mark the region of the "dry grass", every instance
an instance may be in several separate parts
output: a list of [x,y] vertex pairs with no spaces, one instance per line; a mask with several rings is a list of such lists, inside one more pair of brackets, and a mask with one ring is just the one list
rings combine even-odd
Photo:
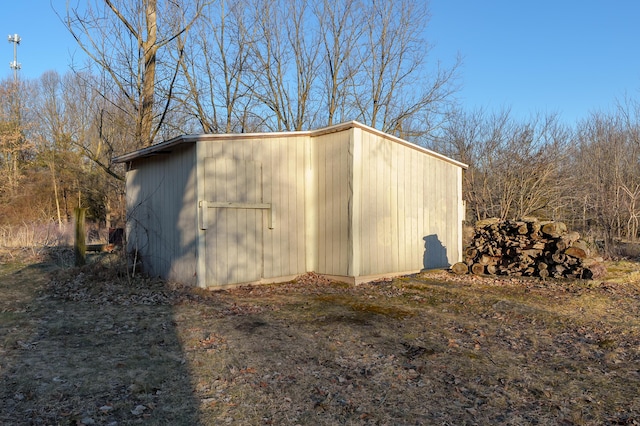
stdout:
[[612,275],[602,282],[520,280],[453,276],[443,271],[351,287],[310,275],[295,283],[213,292],[170,286],[160,281],[137,278],[134,282],[117,275],[112,267],[94,265],[81,270],[55,267],[48,259],[19,261],[15,258],[0,268],[0,424],[203,424],[351,425],[456,424],[639,424],[640,402],[636,395],[640,380],[640,293],[636,263],[612,265]]

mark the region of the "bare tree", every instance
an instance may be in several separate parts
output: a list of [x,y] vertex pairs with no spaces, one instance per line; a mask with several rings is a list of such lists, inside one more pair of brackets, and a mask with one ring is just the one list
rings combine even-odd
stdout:
[[103,219],[110,216],[109,206],[122,190],[122,176],[111,167],[111,158],[114,153],[113,147],[106,144],[107,138],[99,137],[100,127],[100,102],[102,98],[97,96],[94,90],[97,83],[92,80],[92,76],[70,72],[61,77],[57,72],[51,71],[42,75],[38,82],[38,94],[33,105],[36,112],[36,119],[29,134],[37,149],[36,157],[39,163],[46,166],[49,171],[57,220],[60,227],[71,218],[71,208],[81,202],[90,209],[90,216],[96,219]]
[[[39,155],[50,171],[57,219],[60,230],[67,221],[67,214],[62,214],[61,194],[60,187],[60,173],[69,171],[72,166],[66,157],[71,150],[70,145],[70,133],[66,124],[64,106],[61,101],[62,83],[58,73],[51,71],[41,75],[39,83],[39,107],[37,111],[39,125],[34,131]],[[61,166],[65,166],[63,171]]]
[[0,191],[10,197],[15,195],[21,181],[22,171],[27,155],[32,146],[26,136],[29,124],[24,117],[26,101],[29,88],[28,84],[20,80],[11,79],[0,82],[0,170],[2,170],[3,181],[0,185]]
[[637,223],[640,212],[638,201],[640,193],[640,176],[638,172],[640,165],[640,147],[637,142],[638,127],[634,110],[618,110],[613,113],[594,113],[579,125],[575,143],[577,147],[573,157],[575,173],[579,175],[581,184],[574,197],[581,202],[582,223],[584,227],[592,229],[597,237],[604,241],[605,251],[610,252],[616,241],[624,239],[636,240],[638,231]]
[[558,123],[556,116],[552,115],[542,118],[536,117],[529,123],[516,126],[513,130],[504,149],[500,154],[502,160],[496,170],[498,174],[495,186],[500,195],[500,218],[520,218],[533,215],[554,219],[553,212],[561,203],[560,198],[566,188],[561,169],[567,158],[567,147],[569,140],[569,132]]
[[506,144],[509,114],[508,110],[495,114],[489,115],[484,110],[477,110],[469,112],[457,110],[448,113],[447,124],[435,139],[432,147],[437,150],[461,161],[469,165],[469,169],[464,173],[463,189],[470,221],[474,221],[496,216],[500,214],[500,206],[496,204],[495,191],[493,186],[494,174],[499,157],[495,156],[500,147]]
[[[428,7],[421,0],[340,0],[334,1],[286,0],[190,1],[179,3],[168,0],[91,0],[86,7],[67,7],[66,24],[83,49],[113,83],[119,96],[104,96],[132,117],[134,139],[147,146],[158,137],[199,127],[203,132],[220,132],[256,130],[299,130],[355,119],[387,132],[416,140],[434,130],[433,117],[441,114],[448,105],[455,90],[456,64],[448,69],[426,62],[429,46],[419,37],[428,21]],[[171,106],[172,99],[180,100]]]
[[349,105],[354,103],[353,81],[362,64],[363,57],[358,53],[359,46],[362,42],[366,21],[360,16],[362,4],[359,0],[345,0],[341,1],[323,0],[315,5],[313,10],[317,21],[320,35],[322,50],[321,54],[322,58],[320,75],[323,81],[323,100],[326,104],[326,121],[321,124],[329,126],[341,121],[345,121],[353,113]]
[[458,63],[448,69],[436,65],[430,71],[425,60],[428,56],[429,46],[420,36],[429,19],[427,3],[420,0],[404,0],[386,1],[372,0],[360,11],[365,22],[365,42],[360,50],[362,64],[361,71],[354,79],[354,87],[356,91],[355,104],[358,114],[358,119],[375,128],[406,138],[421,136],[432,130],[429,124],[432,113],[443,111],[455,90],[455,75]]
[[184,56],[181,65],[183,74],[176,95],[180,100],[187,115],[198,123],[199,130],[205,133],[219,133],[242,132],[255,130],[251,108],[251,84],[248,77],[250,53],[252,42],[247,4],[242,0],[231,2],[221,0],[217,3],[210,5],[203,10],[201,18],[194,23],[193,30],[178,39]]
[[464,192],[471,221],[489,217],[510,218],[520,218],[531,215],[553,218],[565,203],[563,195],[567,189],[569,178],[564,171],[568,155],[568,147],[571,135],[568,129],[559,122],[556,115],[538,116],[527,122],[519,122],[512,118],[509,109],[489,115],[483,109],[468,113],[459,111],[448,115],[447,124],[439,134],[435,148],[470,165],[464,176]]
[[173,95],[180,100],[182,113],[204,132],[275,130],[301,130],[356,119],[379,129],[416,140],[434,129],[434,117],[442,114],[452,101],[451,95],[456,89],[455,80],[457,64],[448,69],[426,62],[429,47],[419,36],[429,19],[425,2],[417,0],[397,0],[386,2],[363,0],[312,1],[308,0],[240,0],[233,2],[222,0],[201,10],[200,18],[193,24],[193,30],[178,37],[174,46],[172,62],[181,64]]
[[314,115],[313,89],[318,73],[319,40],[310,20],[312,16],[309,6],[309,0],[255,0],[251,5],[255,30],[252,47],[252,72],[255,83],[252,87],[252,94],[264,109],[264,113],[273,117],[272,122],[268,121],[264,124],[271,130],[301,130],[309,127]]
[[[159,51],[175,41],[177,37],[187,32],[202,10],[203,5],[200,1],[181,3],[165,0],[158,4],[158,0],[91,0],[85,4],[67,5],[65,24],[82,49],[101,70],[111,78],[121,96],[128,104],[128,113],[132,115],[135,126],[133,136],[143,147],[152,144],[164,122],[164,118],[170,106],[172,87],[178,68],[170,65],[168,74],[157,71]],[[162,86],[164,92],[161,106],[156,103],[159,80],[158,76],[163,76]]]

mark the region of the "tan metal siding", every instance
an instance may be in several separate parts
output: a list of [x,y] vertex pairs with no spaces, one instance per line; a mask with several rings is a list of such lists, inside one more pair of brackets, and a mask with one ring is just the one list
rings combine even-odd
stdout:
[[[306,273],[305,262],[305,162],[304,158],[307,136],[284,137],[214,140],[206,140],[198,142],[198,157],[202,167],[205,158],[223,158],[240,161],[253,161],[262,164],[262,180],[263,202],[273,204],[274,229],[267,229],[268,214],[266,211],[262,213],[263,217],[263,278],[272,278]],[[204,194],[201,190],[199,197],[203,200]],[[199,230],[202,236],[206,231]],[[241,209],[236,214],[243,214]],[[199,285],[211,285],[205,283]]]
[[314,150],[315,157],[313,162],[317,176],[315,192],[317,196],[317,205],[307,207],[317,209],[317,273],[346,276],[349,272],[349,199],[351,191],[349,181],[350,160],[349,145],[351,131],[342,131],[323,135],[313,138]]
[[196,231],[197,219],[195,189],[196,184],[194,162],[194,151],[192,146],[176,150],[169,155],[135,161],[126,178],[128,222],[128,249],[137,250],[142,257],[142,266],[147,273],[187,283],[193,282],[196,269]]
[[457,261],[460,252],[458,224],[460,195],[458,189],[460,167],[424,153],[398,144],[391,140],[362,130],[362,146],[360,174],[361,190],[353,194],[359,203],[362,216],[359,221],[354,221],[354,226],[360,226],[360,275],[371,275],[418,270],[425,268],[445,267]]
[[274,229],[265,231],[265,244],[264,251],[265,259],[264,278],[270,278],[305,273],[305,214],[304,210],[305,202],[305,182],[304,153],[306,137],[291,137],[266,139],[262,142],[264,165],[265,202],[272,203],[275,223]]

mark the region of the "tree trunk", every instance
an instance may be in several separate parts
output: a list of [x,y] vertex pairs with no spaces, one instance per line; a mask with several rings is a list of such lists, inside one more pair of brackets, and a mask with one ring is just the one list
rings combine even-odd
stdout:
[[62,231],[63,227],[63,224],[61,215],[61,211],[58,192],[58,188],[56,176],[55,171],[55,164],[51,164],[52,178],[52,183],[54,191],[54,196],[55,200],[58,223],[59,230]]
[[86,251],[85,226],[86,208],[81,208],[79,207],[74,210],[75,216],[75,240],[74,244],[75,264],[77,266],[82,266],[86,264]]
[[153,144],[152,126],[155,88],[156,56],[158,48],[157,41],[157,0],[147,0],[146,13],[146,40],[142,43],[144,58],[144,65],[142,87],[142,93],[140,109],[140,137],[145,147]]

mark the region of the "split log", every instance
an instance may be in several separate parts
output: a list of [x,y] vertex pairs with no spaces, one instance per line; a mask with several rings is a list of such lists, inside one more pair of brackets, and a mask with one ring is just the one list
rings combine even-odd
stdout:
[[564,242],[567,246],[571,246],[572,244],[580,239],[580,235],[578,232],[572,231],[560,237],[560,240]]
[[532,258],[536,258],[540,256],[542,254],[542,250],[534,249],[526,249],[521,252],[525,255]]
[[527,249],[539,250],[541,251],[545,249],[546,248],[546,244],[547,243],[538,241],[539,242],[534,242],[533,244],[529,244],[527,247]]
[[587,257],[587,253],[582,249],[578,247],[573,247],[573,246],[568,248],[563,252],[568,256],[570,256],[574,258],[584,259]]
[[496,275],[498,271],[498,266],[495,264],[490,264],[486,266],[486,270],[489,275]]
[[567,257],[564,264],[566,266],[574,266],[578,267],[580,259],[579,259],[576,257],[567,256]]
[[498,256],[483,255],[479,257],[479,263],[486,266],[487,265],[497,264],[498,262],[501,258]]
[[555,277],[559,277],[563,275],[566,269],[563,265],[559,264],[557,264],[553,266],[552,274],[553,273]]
[[528,227],[526,223],[522,222],[523,223],[520,223],[517,229],[517,233],[521,235],[524,235],[529,233],[529,231]]
[[468,273],[469,272],[469,268],[467,264],[462,262],[459,262],[454,264],[451,268],[452,272],[456,274],[457,275],[463,275]]
[[470,247],[465,250],[465,256],[468,257],[476,257],[478,253],[478,250]]
[[483,265],[479,263],[474,263],[471,268],[472,273],[475,275],[483,275],[485,272],[485,265]]
[[542,225],[541,229],[542,233],[554,238],[557,238],[563,235],[567,232],[567,226],[562,222],[552,221],[554,222],[547,222]]
[[586,254],[588,256],[590,251],[587,242],[583,240],[579,240],[580,239],[577,240],[571,244],[571,247],[579,248],[579,249],[583,250]]
[[566,260],[566,255],[562,253],[558,252],[554,253],[553,253],[551,257],[554,262],[558,264],[561,264],[565,262]]

